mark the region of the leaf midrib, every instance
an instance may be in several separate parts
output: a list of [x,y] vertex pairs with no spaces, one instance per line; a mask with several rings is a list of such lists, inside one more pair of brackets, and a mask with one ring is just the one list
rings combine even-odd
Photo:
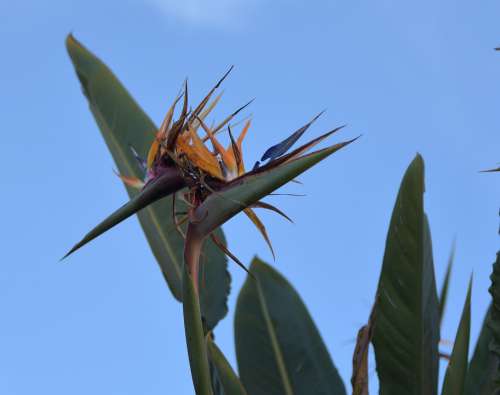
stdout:
[[288,376],[284,359],[270,316],[265,298],[259,282],[257,279],[255,279],[257,292],[259,297],[259,300],[265,323],[270,339],[272,348],[275,356],[278,369],[280,376],[284,389],[286,395],[293,395],[294,393],[290,382]]
[[[168,255],[172,262],[179,281],[180,282],[181,278],[180,265],[175,255],[172,251],[170,243],[165,236],[159,223],[154,216],[153,209],[149,206],[142,210],[147,214],[152,222],[165,246]],[[115,150],[120,158],[123,166],[132,174],[134,173],[134,169],[128,164],[128,161],[120,146],[117,142],[112,130],[109,126],[107,122],[98,109],[95,108],[90,99],[89,100],[89,106],[93,114],[100,119],[102,123],[108,130],[109,141],[114,145]]]

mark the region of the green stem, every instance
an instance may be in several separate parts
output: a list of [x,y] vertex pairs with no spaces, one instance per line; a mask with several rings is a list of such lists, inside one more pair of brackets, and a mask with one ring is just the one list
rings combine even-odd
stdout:
[[207,348],[206,341],[203,329],[200,309],[198,280],[199,270],[199,260],[204,239],[195,232],[190,224],[187,231],[184,250],[183,291],[183,309],[186,340],[193,384],[197,395],[213,395],[207,352]]
[[199,271],[200,257],[202,249],[204,242],[204,237],[200,237],[195,230],[195,229],[191,223],[188,226],[185,240],[184,253],[184,260],[192,279],[197,298],[199,301]]

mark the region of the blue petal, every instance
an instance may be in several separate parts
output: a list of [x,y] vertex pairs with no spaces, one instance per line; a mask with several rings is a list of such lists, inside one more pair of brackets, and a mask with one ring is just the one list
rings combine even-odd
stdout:
[[272,161],[286,153],[293,145],[305,132],[310,126],[314,121],[316,121],[319,116],[322,115],[323,111],[316,116],[308,123],[296,131],[291,135],[287,138],[279,143],[269,148],[262,156],[261,161],[264,161],[268,159]]

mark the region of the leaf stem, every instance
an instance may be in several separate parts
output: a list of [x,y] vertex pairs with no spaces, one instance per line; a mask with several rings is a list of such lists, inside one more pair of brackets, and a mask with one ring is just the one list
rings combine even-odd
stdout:
[[199,273],[200,257],[205,237],[201,236],[196,230],[195,226],[190,222],[187,229],[184,250],[184,263],[186,264],[193,283],[197,298],[199,299]]
[[190,223],[187,230],[184,251],[183,284],[183,311],[186,340],[193,384],[197,395],[213,395],[207,352],[206,339],[204,333],[200,308],[199,288],[198,284],[199,280],[199,262],[202,248],[205,238],[198,233],[192,223]]

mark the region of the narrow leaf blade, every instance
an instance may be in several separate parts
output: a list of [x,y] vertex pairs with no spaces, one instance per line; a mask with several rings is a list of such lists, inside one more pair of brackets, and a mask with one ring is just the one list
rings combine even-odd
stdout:
[[442,395],[460,395],[464,394],[466,374],[467,374],[469,341],[470,337],[470,325],[471,307],[470,309],[471,294],[472,278],[471,278],[468,289],[466,299],[461,317],[449,363],[447,368],[443,385]]
[[488,327],[491,332],[492,339],[489,345],[489,350],[495,358],[497,370],[494,373],[492,387],[492,394],[496,394],[500,393],[500,250],[497,254],[495,263],[493,265],[493,270],[490,277],[491,281],[491,285],[489,291],[492,296],[492,303],[488,323]]
[[500,167],[496,168],[480,171],[482,172],[486,172],[484,173],[491,172],[500,172]]
[[470,361],[467,373],[465,387],[465,395],[489,395],[493,394],[493,379],[498,369],[499,362],[497,357],[492,353],[490,352],[489,347],[492,340],[492,334],[488,324],[490,319],[491,305],[490,305],[485,316],[481,330],[476,345],[473,355]]
[[222,387],[223,394],[228,395],[247,395],[247,394],[240,380],[225,357],[222,352],[210,338],[207,340],[209,360],[215,368],[218,379]]
[[455,251],[455,244],[454,242],[448,259],[448,261],[445,276],[441,289],[439,300],[439,321],[441,326],[444,315],[447,301],[449,285],[454,259]]

